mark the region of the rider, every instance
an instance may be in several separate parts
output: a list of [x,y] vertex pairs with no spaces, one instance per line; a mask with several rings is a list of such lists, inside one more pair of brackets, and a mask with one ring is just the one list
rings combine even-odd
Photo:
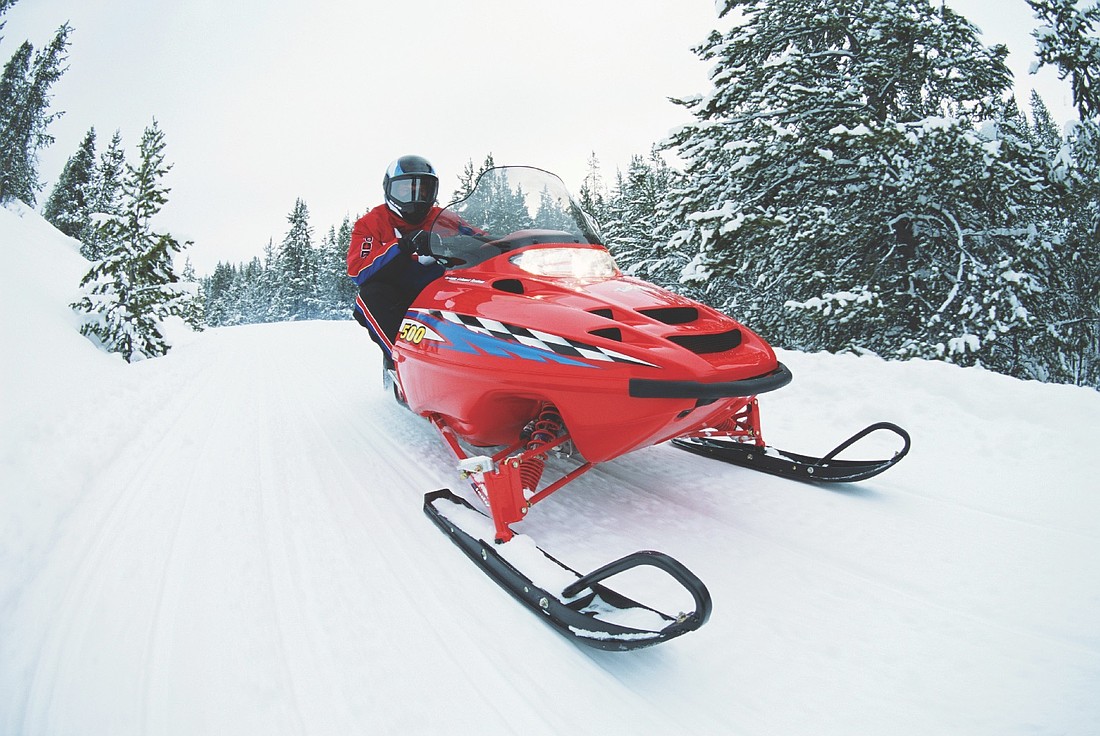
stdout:
[[385,363],[391,364],[391,351],[403,318],[415,298],[428,283],[443,275],[445,269],[428,254],[428,235],[423,228],[429,229],[441,210],[435,204],[439,183],[435,169],[424,157],[407,155],[394,160],[387,169],[383,180],[384,202],[355,222],[347,255],[347,272],[359,287],[354,313],[356,319],[368,330],[383,352]]

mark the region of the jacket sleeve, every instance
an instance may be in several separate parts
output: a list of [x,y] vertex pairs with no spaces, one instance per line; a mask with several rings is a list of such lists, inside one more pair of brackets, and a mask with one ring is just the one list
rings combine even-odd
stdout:
[[385,228],[373,227],[368,215],[358,221],[353,230],[347,255],[347,273],[359,286],[375,276],[386,267],[402,256],[398,247],[399,231],[384,232]]

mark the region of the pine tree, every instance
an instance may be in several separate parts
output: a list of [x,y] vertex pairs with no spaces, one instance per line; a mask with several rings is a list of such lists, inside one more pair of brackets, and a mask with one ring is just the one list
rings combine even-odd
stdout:
[[625,176],[619,172],[614,190],[609,197],[606,209],[606,222],[603,228],[608,244],[620,265],[625,270],[666,286],[676,285],[681,270],[688,264],[679,252],[670,252],[662,246],[669,241],[675,230],[667,205],[675,180],[674,172],[661,157],[660,152],[654,148],[648,158],[637,155],[633,156]]
[[681,278],[704,284],[729,308],[781,345],[814,349],[870,349],[885,355],[940,357],[964,364],[999,361],[1005,371],[1022,371],[1020,354],[1000,346],[1026,343],[1040,327],[1052,254],[1050,242],[1036,236],[1051,198],[1043,158],[1006,124],[1004,102],[1011,84],[1003,46],[982,47],[975,27],[945,6],[934,7],[926,0],[825,1],[821,0],[726,0],[722,13],[740,16],[727,34],[714,33],[698,52],[713,63],[711,95],[683,101],[699,121],[673,136],[688,169],[676,197],[676,219],[687,225],[669,244],[693,255]]
[[265,257],[262,261],[257,256],[241,270],[240,286],[238,302],[243,305],[242,313],[244,321],[248,323],[263,323],[277,320],[274,308],[276,291],[278,286],[274,240],[270,240],[264,250]]
[[181,301],[179,315],[194,331],[202,331],[206,322],[205,315],[206,306],[200,278],[198,276],[189,257],[186,257],[179,285],[186,295]]
[[538,205],[533,219],[543,228],[569,232],[573,232],[577,226],[573,214],[568,206],[568,202],[563,200],[550,191],[549,187],[544,187],[539,193]]
[[1057,227],[1051,240],[1055,242],[1061,257],[1051,275],[1054,286],[1050,294],[1055,314],[1043,335],[1042,347],[1050,359],[1051,379],[1100,388],[1100,120],[1086,119],[1076,123],[1054,163],[1054,178],[1064,187],[1057,211]]
[[1079,11],[1076,0],[1026,0],[1042,24],[1032,35],[1037,39],[1037,68],[1048,65],[1057,66],[1061,79],[1070,78],[1073,100],[1082,118],[1100,115],[1100,3]]
[[317,296],[319,306],[318,317],[325,319],[343,319],[349,316],[354,297],[354,282],[346,276],[346,257],[348,242],[342,239],[342,233],[347,232],[350,239],[351,218],[345,217],[339,232],[333,225],[322,239],[318,255]]
[[126,163],[121,134],[117,129],[108,147],[101,155],[95,173],[95,185],[89,205],[89,214],[91,225],[85,237],[81,239],[83,246],[80,253],[92,261],[99,260],[105,256],[110,245],[103,241],[100,225],[121,214],[122,210],[121,202],[123,183],[126,173]]
[[27,137],[24,132],[28,125],[24,119],[25,109],[24,101],[29,95],[29,76],[34,51],[30,42],[24,42],[4,67],[0,82],[0,204],[28,189],[26,183],[29,160],[23,139]]
[[99,228],[110,249],[105,257],[94,264],[80,284],[85,296],[71,306],[79,312],[89,315],[81,329],[82,333],[94,338],[109,352],[116,352],[129,362],[165,354],[170,347],[161,330],[161,325],[168,317],[183,317],[190,311],[193,294],[179,284],[173,269],[172,257],[190,243],[180,244],[172,235],[152,232],[150,220],[165,206],[169,190],[160,182],[172,167],[164,161],[164,137],[155,120],[141,138],[138,166],[128,166],[123,186],[123,209],[120,215],[109,218]]
[[1045,102],[1037,91],[1032,90],[1030,101],[1032,116],[1031,127],[1034,142],[1048,153],[1048,158],[1054,159],[1064,143],[1062,135]]
[[522,188],[522,182],[513,183],[509,178],[507,169],[497,169],[486,176],[482,176],[493,167],[491,153],[476,181],[476,196],[464,196],[461,211],[462,217],[468,222],[491,233],[498,234],[510,233],[531,226],[531,213],[527,210],[526,195]]
[[230,324],[231,315],[235,311],[229,300],[229,295],[236,279],[234,267],[230,264],[219,262],[210,276],[203,279],[202,285],[205,305],[205,324],[216,327]]
[[312,319],[318,317],[318,306],[316,294],[317,272],[317,257],[312,242],[312,228],[309,223],[309,213],[305,202],[299,198],[287,218],[290,227],[275,257],[276,286],[272,318],[277,321]]
[[452,202],[456,202],[466,198],[473,190],[480,176],[488,170],[496,166],[492,153],[489,152],[480,167],[475,169],[472,159],[469,159],[464,167],[463,171],[458,177],[458,186],[453,193],[452,198]]
[[[18,0],[0,0],[0,18],[2,18],[6,13]],[[2,30],[7,21],[0,21],[0,30]]]
[[63,233],[82,242],[87,239],[92,230],[92,209],[98,186],[96,174],[95,131],[93,127],[88,132],[77,151],[66,163],[42,211],[43,217]]
[[33,205],[42,186],[38,178],[38,151],[52,143],[54,139],[48,133],[48,127],[61,113],[50,114],[50,89],[63,73],[71,28],[65,23],[59,29],[52,42],[31,61],[33,49],[29,42],[23,44],[5,67],[0,82],[0,203],[15,198]]
[[465,163],[462,173],[458,175],[458,185],[451,195],[452,202],[464,199],[472,190],[477,177],[472,158]]
[[604,186],[598,158],[594,150],[590,155],[587,162],[588,170],[579,192],[579,199],[578,203],[584,212],[601,224],[608,218],[607,205],[607,193]]

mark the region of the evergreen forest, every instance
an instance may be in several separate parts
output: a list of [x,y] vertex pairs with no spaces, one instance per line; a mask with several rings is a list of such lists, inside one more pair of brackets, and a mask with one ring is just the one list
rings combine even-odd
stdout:
[[[1057,122],[1039,95],[1018,105],[1004,45],[986,45],[975,26],[944,3],[919,0],[720,0],[715,5],[726,30],[715,30],[693,50],[710,66],[710,89],[674,100],[694,121],[633,158],[625,171],[604,172],[593,152],[578,197],[623,271],[715,306],[747,324],[777,347],[809,351],[873,353],[888,359],[924,358],[980,366],[1015,377],[1100,387],[1100,4],[1060,0],[1026,0],[1034,14],[1035,67],[1052,67],[1071,89],[1076,119]],[[163,135],[154,121],[141,140],[136,164],[127,163],[118,133],[100,153],[90,129],[41,208],[60,230],[80,240],[93,267],[85,281],[86,297],[73,307],[89,315],[87,333],[119,352],[149,357],[168,349],[151,331],[168,315],[211,326],[286,320],[350,319],[355,287],[344,270],[353,219],[315,228],[304,200],[292,203],[281,240],[271,239],[249,263],[220,263],[211,275],[175,274],[170,263],[188,245],[149,230],[148,218],[167,202]],[[42,51],[23,43],[4,69],[0,87],[0,137],[4,138],[0,197],[35,204],[40,191],[35,153],[50,143],[49,87],[62,72],[71,29],[64,25]],[[480,173],[494,165],[491,153],[477,166],[471,157],[449,202],[469,192]],[[15,2],[0,0],[0,15]]]

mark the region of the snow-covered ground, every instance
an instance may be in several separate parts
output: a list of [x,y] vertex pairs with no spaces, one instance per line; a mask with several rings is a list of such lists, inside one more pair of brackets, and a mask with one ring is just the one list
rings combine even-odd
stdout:
[[461,482],[428,423],[399,408],[380,388],[377,352],[354,322],[281,324],[213,330],[187,339],[165,358],[128,365],[80,337],[68,304],[87,265],[68,241],[31,212],[0,209],[0,413],[0,733],[7,734],[585,734],[1098,734],[1100,726],[1100,392],[1032,383],[931,362],[887,363],[874,358],[783,353],[796,382],[761,401],[768,440],[794,451],[821,452],[866,423],[887,418],[910,430],[914,449],[901,465],[866,483],[826,490],[729,467],[661,445],[606,464],[540,505],[518,529],[581,570],[644,547],[666,551],[700,575],[714,596],[714,616],[701,630],[657,648],[624,654],[582,649],[556,634],[482,575],[422,514],[422,493]]

